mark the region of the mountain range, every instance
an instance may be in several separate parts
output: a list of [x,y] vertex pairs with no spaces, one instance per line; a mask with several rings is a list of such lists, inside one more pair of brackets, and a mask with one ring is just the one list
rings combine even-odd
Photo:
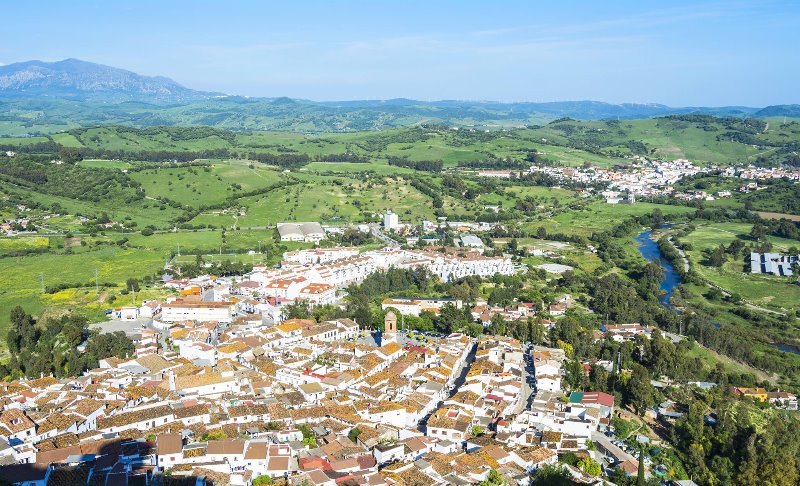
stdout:
[[176,103],[196,101],[220,95],[219,93],[205,93],[187,88],[166,77],[158,76],[145,76],[126,70],[74,59],[55,62],[29,61],[0,66],[0,98],[12,99],[19,98],[52,98],[107,102],[141,101],[155,103]]
[[56,62],[29,61],[0,66],[0,123],[0,135],[29,135],[52,132],[79,126],[106,124],[125,124],[139,126],[168,125],[208,125],[232,129],[255,130],[286,130],[314,132],[378,129],[427,123],[494,128],[520,126],[547,122],[557,118],[567,117],[583,120],[608,119],[631,119],[691,113],[739,117],[758,117],[775,116],[800,117],[800,105],[778,105],[761,108],[738,106],[716,107],[671,107],[659,104],[614,104],[596,101],[517,102],[467,101],[454,100],[424,101],[405,99],[337,101],[324,102],[285,98],[250,98],[193,90],[163,76],[146,76],[122,69],[74,59]]

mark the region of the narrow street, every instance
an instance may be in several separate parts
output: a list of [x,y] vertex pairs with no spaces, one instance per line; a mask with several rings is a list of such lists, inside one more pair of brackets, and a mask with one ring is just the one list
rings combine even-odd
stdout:
[[476,357],[477,343],[473,341],[472,347],[465,360],[461,365],[458,376],[454,381],[451,388],[450,392],[449,397],[452,397],[464,383],[466,379],[467,374],[469,371],[470,367],[475,360]]
[[523,361],[521,380],[522,385],[518,402],[514,410],[514,414],[518,414],[530,408],[530,404],[534,395],[533,390],[534,375],[530,373],[533,369],[532,361],[528,362],[527,357],[531,355],[526,351]]
[[385,243],[390,246],[400,246],[400,243],[394,240],[385,234],[381,231],[379,225],[371,225],[370,227],[372,235]]
[[[458,374],[451,387],[447,398],[449,398],[456,394],[465,381],[470,368],[476,357],[477,346],[477,342],[473,341],[469,352],[459,368]],[[441,403],[429,413],[420,420],[417,425],[417,429],[424,434],[426,431],[427,421],[429,418],[441,405]]]
[[633,456],[612,443],[611,440],[602,433],[598,431],[592,431],[591,436],[592,440],[605,455],[610,455],[620,462],[624,462],[625,460],[629,460],[638,463],[638,460]]

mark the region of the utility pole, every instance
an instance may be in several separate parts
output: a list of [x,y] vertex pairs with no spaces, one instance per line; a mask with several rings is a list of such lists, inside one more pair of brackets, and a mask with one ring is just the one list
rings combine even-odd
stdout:
[[40,273],[41,283],[41,291],[44,295],[45,292],[44,281],[44,272]]
[[98,272],[97,268],[95,268],[95,272],[96,288],[96,294],[99,294],[99,287]]

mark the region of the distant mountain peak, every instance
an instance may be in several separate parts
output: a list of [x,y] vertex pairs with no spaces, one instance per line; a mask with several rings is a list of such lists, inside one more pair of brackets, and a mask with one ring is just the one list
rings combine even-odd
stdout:
[[161,76],[145,76],[127,70],[81,60],[73,57],[59,61],[49,62],[34,60],[0,66],[0,98],[10,99],[29,98],[55,98],[118,103],[128,101],[140,101],[152,103],[179,103],[196,101],[213,97],[220,94],[196,91],[185,87],[169,78]]

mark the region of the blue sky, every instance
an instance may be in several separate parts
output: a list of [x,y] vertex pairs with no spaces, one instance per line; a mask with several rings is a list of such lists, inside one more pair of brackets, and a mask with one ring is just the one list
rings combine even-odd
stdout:
[[157,2],[53,1],[5,3],[0,33],[0,64],[35,59],[51,61],[72,57],[128,69],[142,74],[167,76],[191,88],[254,96],[284,96],[321,100],[411,98],[519,101],[594,100],[613,102],[653,102],[677,106],[762,105],[800,102],[797,87],[800,80],[800,1],[605,1],[565,2],[323,1],[261,2],[227,1]]

